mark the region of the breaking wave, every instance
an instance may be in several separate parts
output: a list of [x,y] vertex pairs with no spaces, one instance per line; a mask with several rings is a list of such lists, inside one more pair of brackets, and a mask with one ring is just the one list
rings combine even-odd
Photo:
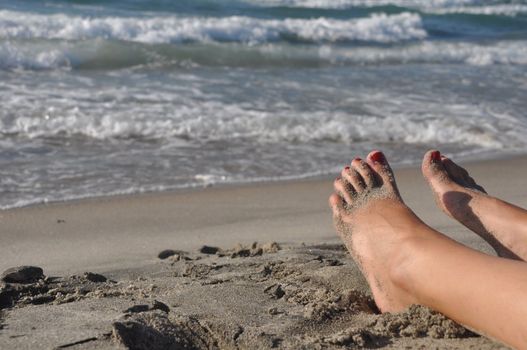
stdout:
[[293,46],[286,44],[271,44],[256,46],[206,44],[177,46],[164,44],[148,45],[137,43],[132,45],[123,43],[95,39],[87,41],[43,41],[39,42],[13,41],[0,41],[0,70],[102,69],[106,70],[136,67],[150,68],[158,68],[174,66],[185,67],[193,66],[260,67],[305,67],[371,65],[386,64],[396,65],[413,63],[436,64],[465,64],[482,66],[489,65],[527,65],[527,41],[502,41],[484,44],[464,42],[450,42],[430,41],[392,47],[342,47],[330,45],[323,45],[319,47],[305,46]]
[[[21,138],[69,138],[84,137],[101,140],[120,139],[162,140],[212,142],[231,142],[235,139],[261,143],[303,143],[330,142],[348,144],[359,142],[392,142],[408,144],[444,144],[451,143],[478,146],[491,149],[518,147],[527,148],[524,137],[527,130],[524,121],[508,115],[496,113],[489,115],[483,124],[482,113],[489,113],[483,105],[480,110],[471,105],[444,106],[430,102],[426,105],[427,116],[409,118],[404,107],[398,112],[379,111],[382,116],[353,114],[342,112],[315,111],[291,115],[289,109],[262,111],[246,109],[240,106],[213,102],[203,102],[199,106],[183,105],[165,115],[152,118],[149,108],[131,104],[121,111],[113,111],[112,116],[96,111],[64,110],[42,116],[20,116],[14,120],[0,117],[0,129],[4,136],[15,136]],[[415,105],[413,109],[423,108],[425,114],[425,105]],[[9,105],[4,112],[9,114]],[[500,129],[494,127],[499,124]]]
[[93,18],[60,14],[47,15],[24,13],[5,10],[0,12],[0,39],[52,39],[75,40],[100,39],[129,41],[153,44],[168,43],[237,42],[254,44],[280,41],[309,42],[319,43],[324,42],[361,41],[387,43],[425,38],[427,34],[422,27],[421,19],[418,14],[404,13],[393,15],[375,14],[367,18],[351,20],[341,20],[326,18],[277,20],[235,16],[221,18],[207,17],[183,17],[169,16],[145,18],[117,17]]

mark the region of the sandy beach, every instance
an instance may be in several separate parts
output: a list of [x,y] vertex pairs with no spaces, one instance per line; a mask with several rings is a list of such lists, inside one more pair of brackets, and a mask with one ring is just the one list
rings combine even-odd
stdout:
[[[0,349],[344,349],[367,348],[424,349],[499,349],[504,347],[427,308],[414,305],[397,314],[388,314],[418,301],[516,346],[521,345],[526,311],[523,280],[525,265],[473,252],[435,234],[395,201],[376,202],[363,211],[337,213],[339,230],[364,268],[379,305],[375,304],[366,280],[335,232],[328,202],[335,178],[353,157],[364,157],[379,148],[396,171],[397,182],[404,201],[427,225],[484,254],[496,254],[484,240],[448,217],[437,206],[420,170],[420,159],[431,148],[468,168],[470,175],[492,195],[526,208],[527,135],[527,2],[518,0],[156,0],[70,1],[0,0]],[[477,196],[455,193],[437,178],[442,206],[492,243],[503,257],[526,257],[521,248],[523,213]],[[357,191],[346,199],[348,208],[358,208],[373,198],[396,196],[387,174],[381,188],[363,172],[367,192],[339,181],[339,192]],[[451,169],[468,187],[474,185],[464,173]],[[379,154],[371,153],[369,160],[382,162]]]
[[[143,349],[186,348],[209,349],[301,348],[314,349],[337,348],[471,348],[500,349],[502,345],[475,334],[440,315],[424,308],[414,307],[400,314],[379,314],[371,298],[365,281],[333,231],[327,199],[332,189],[332,179],[322,179],[202,189],[184,192],[111,197],[30,207],[0,212],[2,231],[0,238],[0,271],[23,264],[41,267],[46,278],[27,285],[3,284],[0,293],[0,348]],[[492,254],[490,247],[480,238],[447,217],[438,209],[417,167],[396,169],[397,180],[404,200],[426,223],[466,245]],[[463,164],[488,193],[521,206],[527,206],[527,192],[524,181],[527,157]]]

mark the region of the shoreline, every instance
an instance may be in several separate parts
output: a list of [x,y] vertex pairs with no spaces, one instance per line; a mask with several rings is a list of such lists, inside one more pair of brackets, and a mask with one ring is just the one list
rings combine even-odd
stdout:
[[[332,180],[321,179],[206,189],[184,193],[163,193],[134,196],[111,197],[23,208],[0,212],[3,233],[0,237],[0,270],[22,265],[40,266],[48,278],[22,285],[0,283],[0,348],[30,348],[35,344],[47,348],[109,349],[124,348],[147,349],[184,348],[312,348],[392,348],[507,349],[502,345],[478,335],[436,312],[415,305],[397,314],[378,314],[365,280],[333,230],[327,199],[332,190]],[[424,222],[464,244],[491,254],[491,248],[478,236],[447,217],[435,205],[434,200],[418,168],[395,169],[398,186],[405,201]],[[524,185],[527,157],[462,164],[489,193],[521,206],[527,206],[527,189]],[[173,249],[165,259],[158,258],[158,253]],[[219,248],[203,250],[202,245]]]
[[[13,209],[0,212],[4,233],[0,239],[0,270],[18,265],[35,264],[56,273],[76,273],[88,268],[103,271],[140,264],[164,248],[194,250],[205,244],[229,246],[239,243],[249,244],[254,241],[276,241],[283,244],[339,242],[333,230],[327,199],[332,190],[332,180],[326,178],[215,187],[193,190],[93,198]],[[437,207],[418,168],[397,168],[395,172],[404,201],[427,223],[478,249],[489,249],[483,241],[442,214]],[[527,205],[527,195],[523,191],[522,177],[527,169],[527,156],[508,159],[464,163],[475,179],[481,183],[490,193],[519,205]],[[500,178],[493,176],[494,172],[500,173]]]
[[[65,205],[93,201],[101,201],[122,198],[163,195],[174,195],[191,193],[211,189],[225,189],[242,187],[263,186],[274,184],[283,184],[301,182],[332,180],[334,176],[329,174],[306,175],[302,177],[294,176],[286,176],[274,178],[254,179],[250,179],[243,181],[223,182],[191,186],[182,185],[181,187],[177,187],[160,190],[149,190],[137,192],[108,194],[109,195],[82,196],[58,200],[44,201],[9,207],[0,209],[0,213],[29,208],[38,207],[44,207],[58,205]],[[518,152],[506,153],[498,153],[487,153],[482,157],[477,157],[473,161],[467,158],[475,155],[461,156],[459,162],[466,165],[475,164],[485,162],[502,161],[518,159],[527,159],[527,154]],[[393,170],[412,169],[420,167],[420,161],[413,163],[398,163],[391,165]]]

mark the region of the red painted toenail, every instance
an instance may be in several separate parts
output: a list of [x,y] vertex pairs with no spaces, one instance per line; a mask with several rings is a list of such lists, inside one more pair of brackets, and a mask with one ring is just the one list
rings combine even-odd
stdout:
[[362,161],[362,159],[358,157],[357,157],[352,160],[354,161],[360,161],[358,162]]
[[374,162],[384,164],[385,162],[385,158],[382,152],[374,152],[370,157]]
[[347,166],[343,169],[348,170],[351,168],[348,166]]
[[431,154],[431,159],[434,161],[441,161],[441,156],[439,151],[433,151]]

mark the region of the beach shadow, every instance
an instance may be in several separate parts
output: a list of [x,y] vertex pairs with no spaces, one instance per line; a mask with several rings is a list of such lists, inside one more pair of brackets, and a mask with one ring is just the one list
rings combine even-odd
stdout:
[[519,256],[514,253],[507,247],[497,240],[494,236],[483,224],[479,218],[472,209],[469,204],[474,198],[470,195],[462,192],[454,191],[449,191],[444,194],[442,199],[445,207],[452,216],[454,218],[465,225],[469,229],[477,234],[487,242],[496,252],[500,257],[518,260],[522,260]]

